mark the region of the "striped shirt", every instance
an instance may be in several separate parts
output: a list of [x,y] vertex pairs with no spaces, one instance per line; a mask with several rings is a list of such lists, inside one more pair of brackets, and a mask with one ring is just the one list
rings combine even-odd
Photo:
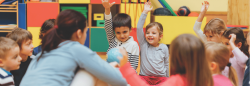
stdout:
[[113,30],[112,19],[111,13],[108,15],[105,14],[105,26],[104,26],[106,33],[109,44],[109,47],[107,51],[108,51],[113,48],[117,47],[121,47],[125,48],[128,53],[128,60],[133,68],[136,69],[138,67],[139,53],[139,47],[137,43],[137,41],[136,43],[131,35],[128,40],[126,42],[122,42],[116,38]]
[[6,69],[0,68],[0,86],[14,86],[14,81],[11,73],[10,72],[5,70]]

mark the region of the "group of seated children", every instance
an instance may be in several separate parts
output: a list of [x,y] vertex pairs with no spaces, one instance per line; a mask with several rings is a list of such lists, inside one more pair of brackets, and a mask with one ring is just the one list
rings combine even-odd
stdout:
[[[201,23],[210,4],[206,1],[203,3],[201,12],[193,28],[198,37],[190,34],[183,34],[178,36],[171,42],[170,49],[164,44],[160,43],[159,42],[163,36],[163,26],[157,22],[153,22],[147,25],[144,33],[143,28],[147,15],[152,9],[150,2],[145,2],[144,8],[137,25],[137,31],[138,45],[130,35],[131,29],[131,18],[128,14],[120,13],[116,14],[112,20],[110,8],[116,3],[110,3],[110,0],[102,0],[102,3],[105,9],[105,29],[109,46],[108,51],[113,48],[122,47],[124,48],[119,48],[123,58],[118,57],[120,62],[112,66],[107,62],[103,60],[94,52],[84,45],[86,39],[87,25],[87,19],[79,12],[72,10],[66,10],[61,12],[56,19],[50,19],[45,21],[41,28],[39,37],[42,41],[38,47],[33,48],[32,41],[32,34],[28,31],[20,28],[16,28],[5,37],[0,37],[0,86],[6,86],[10,85],[21,86],[67,86],[71,85],[77,70],[82,69],[88,72],[100,80],[105,82],[113,86],[127,86],[128,84],[131,86],[147,86],[151,85],[164,86],[249,86],[249,69],[247,64],[249,64],[248,57],[250,49],[250,34],[249,32],[246,39],[241,28],[232,28],[228,29],[223,21],[218,18],[211,19],[206,25],[203,32],[201,29]],[[141,57],[140,61],[140,72],[138,76],[135,71],[138,65],[139,57]],[[32,54],[36,57],[31,58]]]

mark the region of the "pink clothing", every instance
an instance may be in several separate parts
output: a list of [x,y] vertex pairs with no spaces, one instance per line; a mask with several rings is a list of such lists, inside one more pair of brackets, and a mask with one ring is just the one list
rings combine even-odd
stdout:
[[217,74],[219,75],[213,75],[214,86],[233,86],[233,85],[229,79],[223,75]]
[[[134,70],[130,65],[130,63],[126,63],[124,66],[119,69],[123,76],[126,80],[129,85],[132,86],[153,86],[148,84],[143,80],[141,79],[139,75],[138,76]],[[187,86],[187,80],[184,76],[177,74],[175,75],[171,75],[171,77],[166,80],[167,81],[160,83],[162,84],[154,85],[155,86]]]
[[[232,50],[232,52],[234,55],[234,57],[229,59],[229,61],[232,65],[231,66],[236,70],[238,78],[239,86],[242,86],[244,76],[245,66],[247,64],[245,64],[248,59],[248,57],[238,48],[234,48],[236,49]],[[229,67],[224,67],[226,68],[222,71],[222,75],[225,75],[227,78],[229,75]]]

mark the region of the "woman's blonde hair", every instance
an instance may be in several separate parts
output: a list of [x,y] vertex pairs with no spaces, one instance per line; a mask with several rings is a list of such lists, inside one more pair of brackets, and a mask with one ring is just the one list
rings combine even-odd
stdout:
[[235,69],[231,66],[230,65],[229,61],[230,57],[229,52],[230,52],[227,47],[223,44],[214,42],[207,42],[206,45],[206,53],[208,61],[212,62],[216,62],[217,63],[221,73],[225,68],[227,66],[229,66],[229,78],[231,82],[232,82],[234,86],[238,86],[237,74],[236,73]]

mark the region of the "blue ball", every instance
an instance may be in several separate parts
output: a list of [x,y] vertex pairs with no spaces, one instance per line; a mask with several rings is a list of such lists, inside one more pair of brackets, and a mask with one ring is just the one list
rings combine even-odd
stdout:
[[115,62],[120,63],[120,59],[119,61],[118,56],[120,57],[124,57],[123,56],[120,52],[118,48],[114,48],[110,49],[107,53],[107,61],[108,63],[113,62]]

